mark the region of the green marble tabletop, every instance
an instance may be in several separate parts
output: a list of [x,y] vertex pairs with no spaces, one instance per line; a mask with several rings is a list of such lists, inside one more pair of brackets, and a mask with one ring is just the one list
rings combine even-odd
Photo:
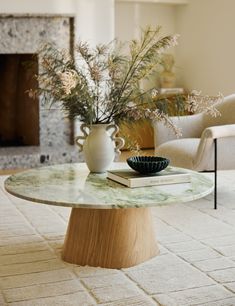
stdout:
[[[5,184],[5,189],[10,193],[20,198],[40,203],[78,208],[93,208],[102,209],[119,208],[146,207],[166,205],[170,203],[185,202],[197,199],[205,196],[213,191],[213,182],[204,175],[193,171],[183,170],[191,173],[191,182],[189,183],[133,188],[129,188],[112,181],[106,178],[106,173],[100,174],[89,173],[88,169],[83,162],[78,164],[65,164],[45,167],[29,170],[13,175],[6,179]],[[112,169],[128,168],[127,163],[113,163]],[[178,168],[171,168],[173,170]]]

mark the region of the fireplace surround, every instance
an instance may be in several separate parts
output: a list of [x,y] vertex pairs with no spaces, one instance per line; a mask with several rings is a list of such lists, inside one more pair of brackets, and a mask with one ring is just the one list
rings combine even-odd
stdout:
[[[40,71],[40,55],[38,55],[38,50],[44,43],[49,42],[53,43],[57,48],[68,49],[73,55],[74,35],[74,16],[62,15],[0,15],[0,16],[0,68],[2,73],[0,78],[1,82],[0,89],[2,93],[0,100],[0,117],[2,124],[0,122],[0,168],[4,169],[15,168],[25,168],[57,163],[70,162],[81,160],[77,149],[73,144],[73,125],[64,115],[58,105],[51,108],[43,101],[43,97],[39,97],[38,101],[28,99],[25,94],[27,87],[37,86],[33,80],[33,76],[20,72],[22,66],[17,63],[21,60],[28,59],[31,57],[36,58],[35,69]],[[7,67],[11,69],[10,73],[6,71]],[[18,92],[15,87],[20,88]],[[6,75],[6,79],[2,78]],[[14,76],[14,71],[17,71]]]

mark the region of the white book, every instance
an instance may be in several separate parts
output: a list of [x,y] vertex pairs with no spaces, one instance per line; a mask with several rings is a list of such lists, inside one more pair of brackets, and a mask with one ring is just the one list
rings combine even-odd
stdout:
[[131,169],[108,170],[107,174],[107,178],[117,182],[131,188],[140,187],[159,185],[164,185],[182,183],[190,183],[191,179],[190,173],[184,172],[179,170],[175,170],[169,167],[162,171],[155,174],[149,175],[144,175],[137,172]]

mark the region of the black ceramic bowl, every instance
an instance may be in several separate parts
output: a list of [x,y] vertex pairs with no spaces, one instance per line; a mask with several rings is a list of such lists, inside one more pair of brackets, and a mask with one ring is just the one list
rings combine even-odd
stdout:
[[162,171],[164,169],[169,165],[169,159],[163,157],[151,156],[134,156],[127,159],[127,161],[128,165],[134,170],[142,174],[151,174]]

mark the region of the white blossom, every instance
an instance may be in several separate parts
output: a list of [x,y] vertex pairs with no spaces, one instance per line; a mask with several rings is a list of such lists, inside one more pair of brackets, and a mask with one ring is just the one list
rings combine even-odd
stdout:
[[64,91],[66,95],[68,95],[70,94],[72,89],[75,88],[78,82],[77,74],[76,71],[72,70],[68,70],[66,71],[57,73],[60,79],[62,84],[62,88]]

